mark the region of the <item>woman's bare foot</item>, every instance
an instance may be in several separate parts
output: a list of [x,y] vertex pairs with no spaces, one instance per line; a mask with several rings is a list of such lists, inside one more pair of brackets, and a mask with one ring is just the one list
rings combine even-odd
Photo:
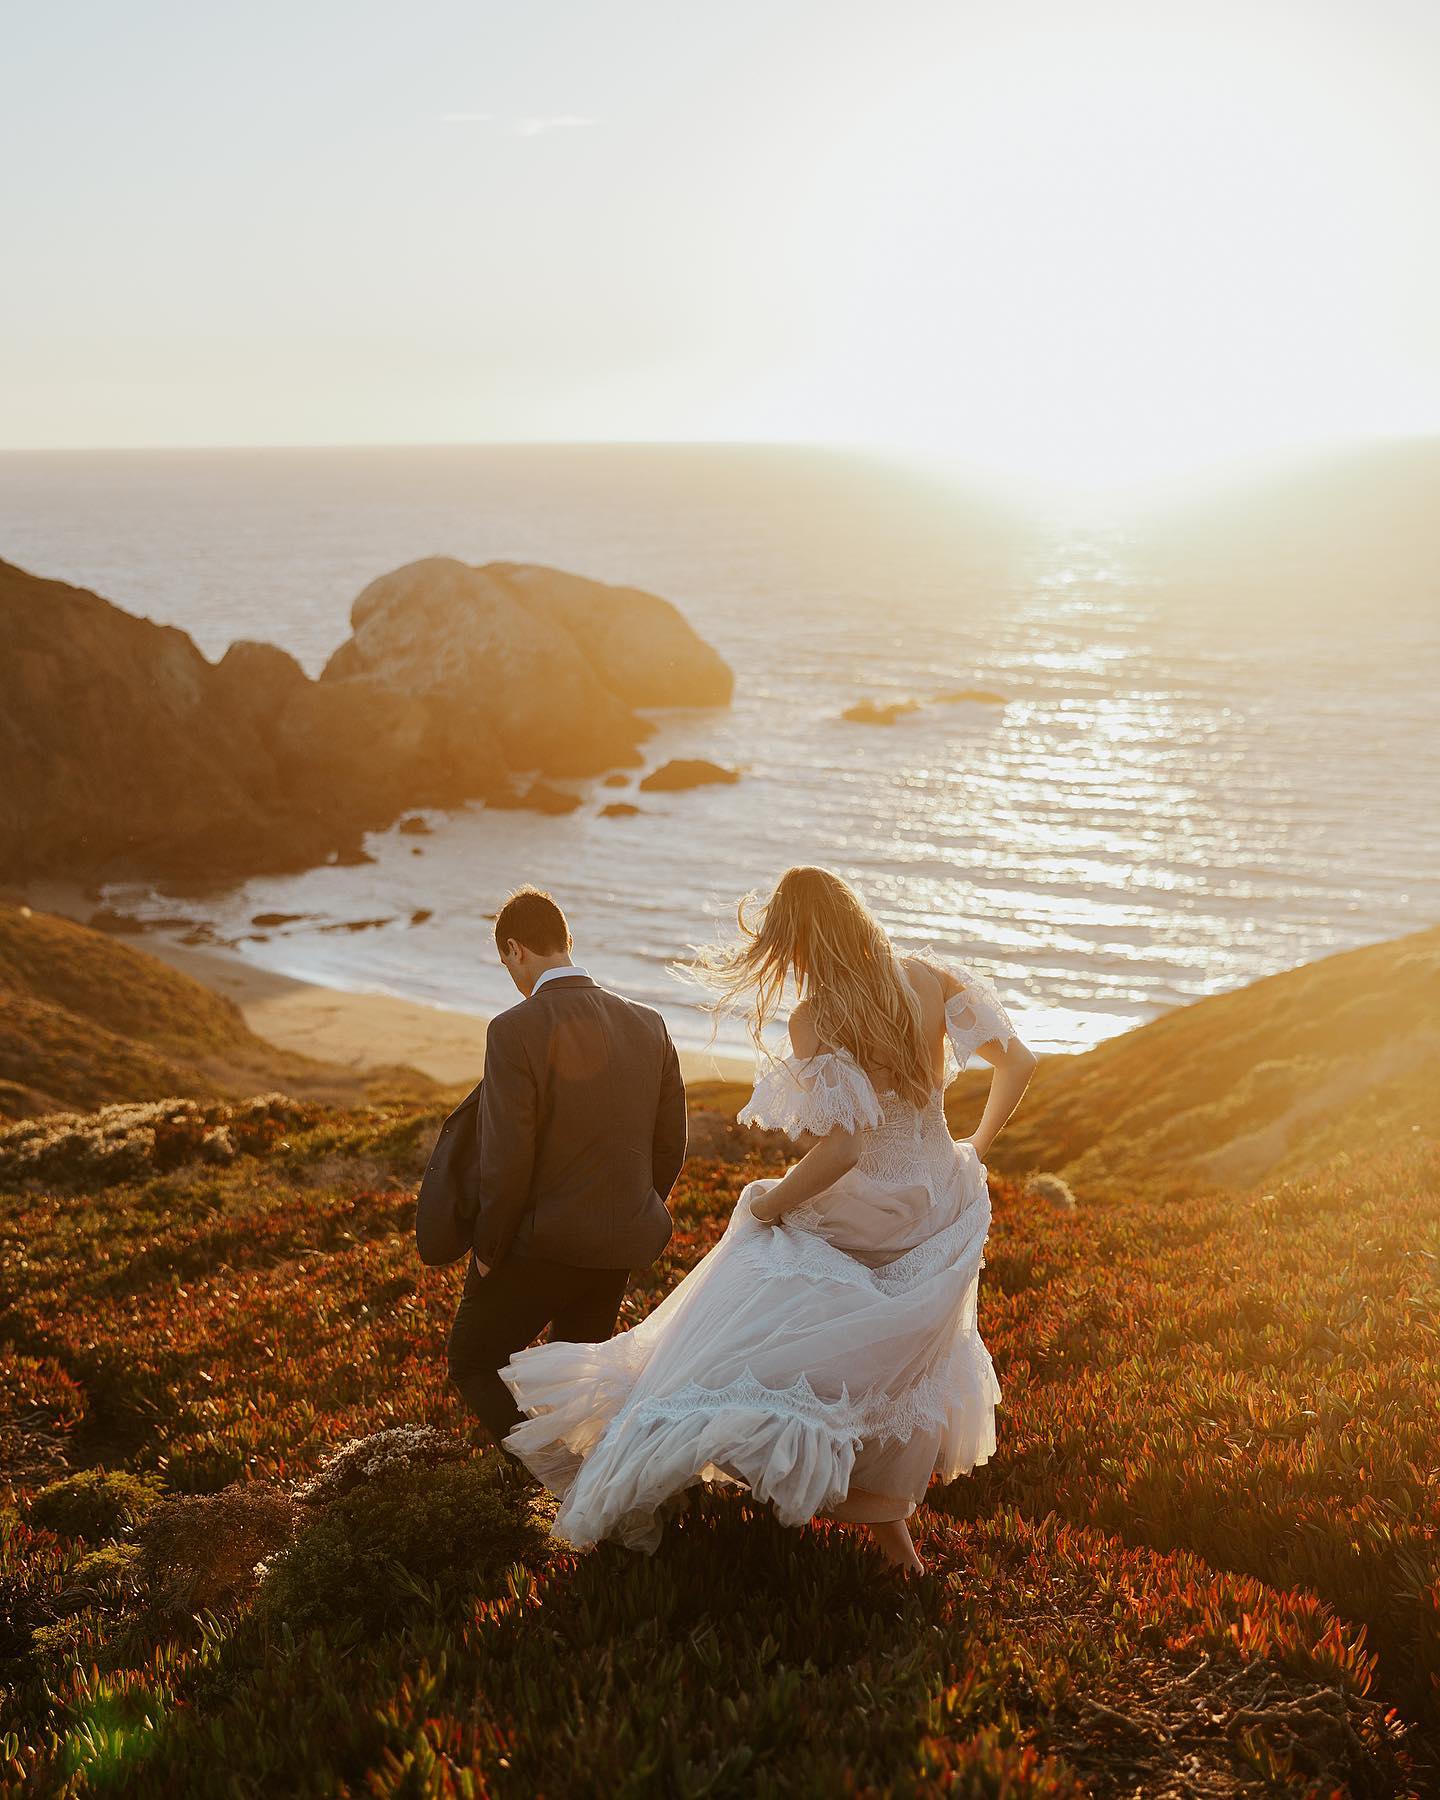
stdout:
[[868,1527],[878,1546],[889,1562],[911,1572],[922,1573],[925,1566],[916,1552],[905,1519],[869,1523]]

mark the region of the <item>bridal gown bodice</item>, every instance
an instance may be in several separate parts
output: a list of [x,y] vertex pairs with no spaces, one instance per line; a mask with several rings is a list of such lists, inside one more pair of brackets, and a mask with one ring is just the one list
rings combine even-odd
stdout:
[[[994,1407],[1001,1394],[976,1322],[978,1279],[991,1217],[985,1171],[972,1146],[951,1139],[939,1084],[921,1107],[877,1089],[849,1051],[824,1050],[808,1058],[785,1056],[760,1075],[739,1121],[820,1138],[839,1126],[854,1133],[859,1159],[839,1180],[771,1225],[754,1217],[753,1206],[777,1178],[754,1180],[743,1188],[720,1241],[638,1325],[600,1344],[547,1343],[521,1351],[500,1372],[527,1416],[505,1442],[560,1499],[555,1535],[580,1548],[611,1535],[646,1551],[657,1547],[664,1518],[696,1482],[735,1482],[773,1504],[782,1522],[800,1524],[856,1491],[894,1498],[894,1517],[909,1514],[934,1475],[948,1480],[987,1459],[994,1447]],[[961,964],[948,964],[962,986],[945,1011],[947,1081],[981,1044],[1017,1035],[997,994]]]
[[[815,1198],[787,1212],[782,1223],[792,1233],[822,1237],[828,1244],[874,1268],[932,1237],[974,1194],[974,1184],[965,1179],[964,1154],[953,1140],[944,1114],[943,1091],[937,1087],[926,1105],[917,1108],[891,1092],[876,1093],[861,1071],[843,1055],[828,1059],[833,1065],[822,1076],[829,1083],[852,1089],[856,1098],[858,1159],[854,1167]],[[788,1126],[791,1115],[775,1090],[797,1080],[798,1060],[787,1059],[768,1081],[762,1081],[740,1116],[740,1122]],[[802,1105],[793,1117],[800,1130],[807,1114]]]

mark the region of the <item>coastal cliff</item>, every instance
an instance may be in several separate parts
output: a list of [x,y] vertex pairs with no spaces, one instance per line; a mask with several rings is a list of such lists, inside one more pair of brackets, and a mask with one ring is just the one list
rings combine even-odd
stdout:
[[0,632],[7,645],[0,719],[0,866],[10,878],[55,874],[93,880],[140,878],[196,883],[357,857],[363,832],[388,826],[406,807],[523,801],[524,775],[583,777],[638,764],[650,726],[637,707],[725,705],[733,688],[730,669],[667,601],[539,566],[466,563],[434,556],[403,566],[367,586],[352,608],[352,633],[315,680],[279,646],[239,640],[212,663],[184,631],[131,614],[94,593],[0,562]]

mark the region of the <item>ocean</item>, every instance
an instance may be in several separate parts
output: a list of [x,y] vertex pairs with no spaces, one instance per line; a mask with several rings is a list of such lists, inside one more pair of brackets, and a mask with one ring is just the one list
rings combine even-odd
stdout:
[[[1440,690],[1440,456],[1423,442],[1245,481],[1155,516],[1022,504],[880,457],[788,447],[607,445],[7,453],[0,456],[0,556],[186,630],[212,659],[238,637],[280,642],[314,674],[347,633],[350,602],[378,574],[428,554],[540,562],[664,594],[733,665],[737,692],[728,712],[659,714],[648,762],[699,755],[742,769],[738,785],[640,797],[638,817],[606,820],[598,807],[625,795],[587,783],[584,809],[563,819],[469,807],[429,817],[433,835],[370,834],[371,864],[256,878],[182,901],[123,883],[105,894],[121,910],[207,918],[253,962],[338,988],[381,991],[486,1015],[516,998],[495,958],[488,917],[520,881],[549,886],[570,916],[580,959],[605,983],[661,1006],[682,1046],[707,1044],[711,1026],[669,964],[732,922],[736,901],[797,861],[820,861],[854,880],[901,946],[931,944],[991,976],[1037,1051],[1078,1051],[1179,1004],[1440,919],[1435,697]],[[843,710],[862,700],[917,703],[885,726],[844,721]],[[263,911],[309,915],[295,926],[259,932],[250,920]],[[351,933],[320,926],[380,916],[391,922]],[[946,698],[965,688],[997,692],[1004,704]],[[725,1023],[717,1047],[742,1049],[741,1028]]]

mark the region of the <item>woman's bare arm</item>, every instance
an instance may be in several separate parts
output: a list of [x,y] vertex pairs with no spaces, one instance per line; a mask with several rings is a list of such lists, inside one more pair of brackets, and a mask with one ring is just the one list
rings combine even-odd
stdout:
[[[981,1121],[967,1141],[973,1144],[981,1160],[1015,1111],[1029,1084],[1038,1061],[1034,1053],[1017,1037],[1004,1045],[996,1038],[978,1046],[975,1053],[990,1064],[994,1071]],[[944,1003],[965,991],[962,982],[948,969],[932,967],[931,972],[938,978]]]
[[981,1120],[968,1139],[982,1161],[989,1148],[1015,1111],[1031,1079],[1038,1060],[1034,1053],[1016,1037],[1003,1049],[997,1039],[978,1046],[976,1053],[991,1064],[994,1071]]
[[[774,1223],[786,1213],[825,1189],[855,1165],[859,1152],[856,1134],[837,1128],[823,1138],[813,1139],[805,1153],[778,1183],[752,1205],[753,1216],[762,1222]],[[799,1057],[813,1056],[821,1047],[806,1003],[802,1001],[790,1017],[789,1034],[793,1051]]]

